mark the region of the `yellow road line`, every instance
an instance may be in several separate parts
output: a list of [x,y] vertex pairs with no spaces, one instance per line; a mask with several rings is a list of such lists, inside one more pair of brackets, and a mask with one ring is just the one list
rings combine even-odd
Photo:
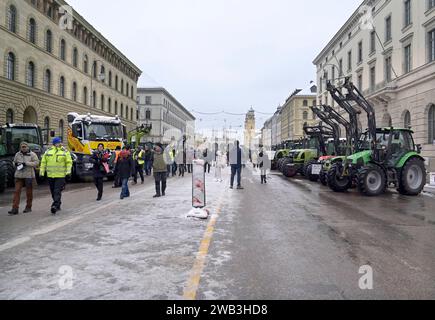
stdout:
[[217,220],[222,209],[222,197],[221,197],[215,214],[212,215],[210,220],[208,224],[202,240],[200,246],[195,262],[192,269],[190,277],[184,290],[183,299],[188,300],[195,300],[199,286],[200,281],[201,277],[203,271],[214,231]]

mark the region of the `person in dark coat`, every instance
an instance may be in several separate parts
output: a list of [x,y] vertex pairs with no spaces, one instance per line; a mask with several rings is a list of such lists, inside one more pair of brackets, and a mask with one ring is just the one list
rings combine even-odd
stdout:
[[117,164],[119,156],[121,152],[122,151],[120,146],[117,146],[115,150],[115,152],[113,152],[112,156],[109,162],[110,162],[110,165],[112,169],[113,167],[114,179],[114,183],[112,187],[113,188],[120,188],[121,186],[121,181],[118,174],[117,169]]
[[97,201],[101,201],[103,193],[103,180],[107,173],[104,164],[108,162],[110,154],[106,153],[104,150],[104,144],[99,144],[97,150],[93,152],[92,157],[91,155],[90,161],[93,165],[93,172],[94,182],[98,192]]
[[129,193],[128,183],[129,179],[135,172],[135,164],[133,159],[129,151],[127,150],[123,150],[120,154],[118,161],[117,167],[119,176],[122,182],[122,189],[120,197],[121,200],[130,197],[130,191]]
[[163,146],[160,144],[156,144],[154,147],[154,155],[153,170],[155,181],[156,195],[155,193],[154,198],[158,198],[165,195],[167,183],[167,174],[166,163],[165,158],[163,152]]
[[146,145],[145,148],[145,171],[147,176],[150,176],[152,172],[153,159],[153,155],[152,151],[148,145]]
[[240,144],[237,140],[234,146],[230,151],[229,157],[231,166],[231,173],[230,188],[233,189],[235,176],[237,175],[237,189],[241,190],[244,189],[241,184],[241,174],[243,166],[244,158],[244,153],[242,149],[240,148]]

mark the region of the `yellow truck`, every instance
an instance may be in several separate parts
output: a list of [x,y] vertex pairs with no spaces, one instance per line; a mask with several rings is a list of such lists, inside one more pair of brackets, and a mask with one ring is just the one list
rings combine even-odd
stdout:
[[[104,144],[104,148],[114,152],[117,147],[123,147],[127,137],[126,128],[118,117],[111,117],[87,114],[88,115],[80,115],[76,113],[68,113],[68,148],[71,152],[73,160],[72,180],[79,180],[85,177],[93,176],[93,164],[89,161],[93,151],[97,149],[100,143]],[[110,173],[107,177],[112,178],[114,174]]]

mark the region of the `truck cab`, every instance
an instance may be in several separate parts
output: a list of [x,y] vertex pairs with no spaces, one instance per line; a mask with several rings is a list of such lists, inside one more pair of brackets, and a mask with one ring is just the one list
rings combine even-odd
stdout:
[[71,152],[73,160],[73,170],[72,174],[75,181],[88,176],[92,176],[92,171],[93,165],[90,161],[93,152],[97,149],[99,144],[103,144],[105,149],[114,152],[117,147],[123,147],[126,136],[126,130],[119,117],[110,117],[93,115],[89,114],[85,115],[81,115],[74,113],[68,113],[68,147]]

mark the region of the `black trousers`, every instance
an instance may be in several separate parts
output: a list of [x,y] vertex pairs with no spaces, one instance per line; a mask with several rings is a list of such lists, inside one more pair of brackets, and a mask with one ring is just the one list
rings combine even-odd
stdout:
[[98,199],[101,199],[103,195],[103,177],[94,177],[94,183],[97,189],[98,193]]
[[193,168],[193,164],[187,164],[188,173],[192,173]]
[[155,181],[156,195],[160,195],[165,193],[167,184],[167,173],[165,172],[158,172],[154,174]]
[[142,182],[144,182],[144,165],[142,164],[137,164],[136,167],[136,171],[134,177],[134,182],[137,183],[137,175],[139,172],[140,177]]
[[204,172],[209,173],[210,173],[211,165],[209,162],[205,162],[204,168]]
[[61,200],[62,192],[65,186],[65,178],[48,178],[48,181],[53,201],[52,206],[56,208],[56,209],[60,209],[61,207]]
[[180,164],[178,168],[179,170],[179,176],[180,176],[184,177],[185,171],[185,166],[184,164]]

